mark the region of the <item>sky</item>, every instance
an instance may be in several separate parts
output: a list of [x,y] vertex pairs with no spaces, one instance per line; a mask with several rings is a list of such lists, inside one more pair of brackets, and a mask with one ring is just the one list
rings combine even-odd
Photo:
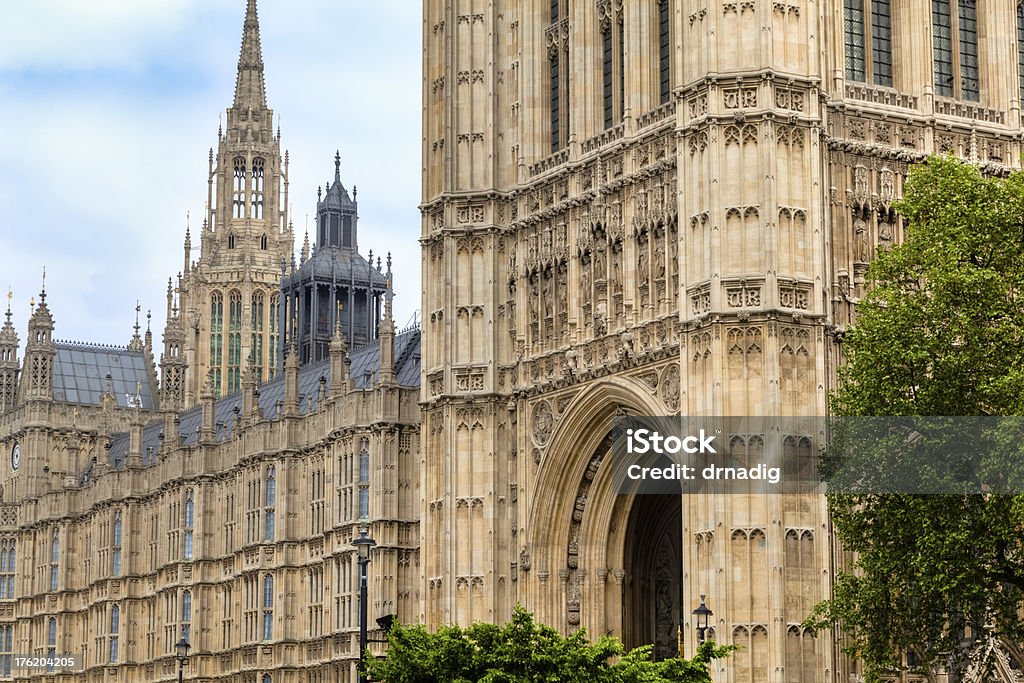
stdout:
[[[0,289],[13,292],[12,309],[23,352],[31,297],[38,299],[45,267],[47,302],[55,320],[55,339],[124,345],[131,339],[139,300],[144,332],[146,310],[153,310],[154,355],[159,359],[165,314],[167,279],[182,270],[184,230],[190,212],[195,260],[206,194],[208,149],[216,146],[218,121],[232,101],[246,0],[0,0],[4,18],[0,29]],[[360,252],[393,253],[396,325],[404,328],[419,307],[420,91],[420,5],[403,0],[259,0],[259,14],[268,103],[281,119],[282,147],[290,151],[290,193],[297,251],[309,216],[314,216],[317,186],[333,178],[335,150],[340,150],[342,183],[358,187]]]

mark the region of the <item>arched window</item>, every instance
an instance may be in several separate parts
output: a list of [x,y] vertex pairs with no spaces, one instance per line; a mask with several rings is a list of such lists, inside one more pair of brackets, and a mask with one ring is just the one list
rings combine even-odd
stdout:
[[[53,617],[48,618],[47,631],[47,656],[52,659],[56,657],[57,633],[57,620]],[[48,664],[48,672],[54,672],[54,665],[52,662]]]
[[272,378],[276,375],[279,340],[279,323],[278,319],[279,313],[279,296],[275,294],[271,297],[270,301],[268,322],[269,326],[268,372],[268,379]]
[[192,606],[192,596],[191,591],[185,590],[182,595],[181,618],[181,637],[187,642],[191,642],[191,628]]
[[13,643],[13,626],[7,625],[0,628],[0,676],[10,678],[12,673]]
[[546,29],[554,39],[549,42],[548,54],[549,64],[549,100],[551,153],[556,152],[567,144],[569,124],[569,65],[568,40],[563,40],[562,30],[568,20],[568,0],[551,0],[550,9],[550,26]]
[[260,250],[268,250],[268,239],[266,234],[260,236]]
[[932,24],[935,91],[937,95],[973,101],[978,101],[980,97],[979,82],[978,55],[977,0],[932,0]]
[[118,662],[119,634],[120,610],[118,605],[112,605],[110,616],[109,655],[109,662]]
[[246,163],[244,158],[240,157],[236,157],[233,162],[234,168],[233,207],[233,216],[236,218],[244,218],[246,194]]
[[59,568],[60,545],[58,532],[54,532],[51,543],[50,585],[50,590],[55,592],[58,588]]
[[1024,103],[1024,2],[1018,2],[1016,10],[1016,31],[1017,39],[1018,61],[1019,96],[1022,103]]
[[233,393],[239,391],[240,381],[242,307],[241,293],[236,290],[230,293],[229,300],[228,345],[228,380],[227,393]]
[[229,233],[228,238],[228,249],[231,250],[235,249],[236,245],[236,238],[234,233]]
[[273,465],[266,468],[264,518],[264,541],[273,541],[275,536],[275,510],[276,488],[276,473]]
[[360,448],[358,464],[359,469],[358,508],[358,519],[364,520],[369,518],[369,492],[370,464],[369,443],[365,439],[360,442]]
[[183,559],[192,561],[194,553],[194,490],[188,489],[185,494],[184,517],[184,532]]
[[844,0],[845,71],[847,79],[861,82],[870,81],[877,85],[891,87],[893,83],[891,0]]
[[210,366],[210,380],[215,395],[219,395],[221,387],[223,328],[223,295],[219,292],[213,292],[211,296],[211,315]]
[[4,539],[0,544],[0,599],[14,599],[14,586],[16,551],[16,541],[13,539]]
[[122,512],[118,509],[114,514],[112,541],[112,570],[113,576],[117,577],[121,576],[122,568]]
[[257,157],[253,159],[252,178],[253,178],[252,193],[252,204],[251,217],[257,219],[263,219],[264,191],[264,158]]
[[254,369],[257,380],[262,380],[263,375],[264,339],[264,304],[265,298],[263,292],[258,291],[253,294],[251,306],[251,324],[252,328],[251,343],[251,355],[250,362]]
[[604,128],[611,128],[621,121],[624,114],[625,92],[624,47],[624,26],[621,6],[617,10],[610,3],[607,10],[610,14],[602,17],[600,29],[602,36],[602,75]]
[[272,575],[267,574],[264,576],[263,589],[263,640],[270,640],[272,639],[274,583]]
[[270,674],[264,674],[261,680],[261,683],[273,683],[272,678]]
[[658,52],[659,76],[659,101],[663,104],[667,103],[671,96],[671,30],[669,4],[669,0],[657,0],[658,37],[659,35]]

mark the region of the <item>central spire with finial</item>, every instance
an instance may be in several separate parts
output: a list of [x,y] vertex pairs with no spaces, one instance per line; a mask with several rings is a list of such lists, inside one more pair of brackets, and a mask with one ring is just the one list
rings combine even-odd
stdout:
[[256,110],[267,109],[266,101],[264,71],[256,0],[248,0],[238,67],[234,106],[241,109],[250,108]]
[[340,182],[340,150],[337,149],[335,159],[335,183]]

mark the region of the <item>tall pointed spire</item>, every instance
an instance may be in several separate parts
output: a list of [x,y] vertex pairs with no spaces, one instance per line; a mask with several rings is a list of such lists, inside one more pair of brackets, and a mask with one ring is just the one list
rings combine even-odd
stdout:
[[248,0],[238,67],[234,107],[242,109],[247,108],[262,110],[267,108],[264,75],[264,67],[262,56],[256,0]]

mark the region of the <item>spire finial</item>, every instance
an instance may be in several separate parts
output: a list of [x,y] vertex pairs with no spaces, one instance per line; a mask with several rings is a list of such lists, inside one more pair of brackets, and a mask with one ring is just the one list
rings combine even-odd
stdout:
[[6,319],[8,324],[10,323],[12,315],[12,308],[13,292],[11,288],[9,287],[7,295],[7,302]]
[[335,159],[335,182],[340,182],[340,150],[337,149]]
[[136,318],[134,328],[137,337],[140,329],[140,321],[141,305],[138,299],[135,309],[136,314]]
[[234,107],[239,108],[266,109],[266,102],[263,65],[256,0],[248,0],[238,67]]
[[42,287],[40,296],[40,300],[41,304],[45,303],[46,291],[46,269],[43,265],[42,274]]

